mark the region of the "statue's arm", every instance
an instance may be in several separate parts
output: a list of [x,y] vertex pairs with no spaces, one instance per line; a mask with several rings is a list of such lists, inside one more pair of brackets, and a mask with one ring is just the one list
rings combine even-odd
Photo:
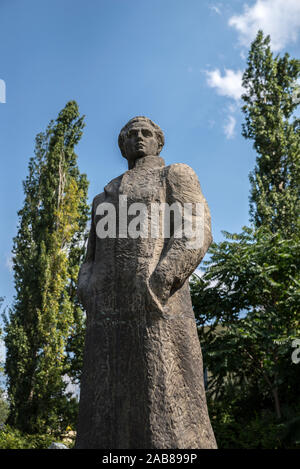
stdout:
[[190,221],[193,225],[195,232],[197,226],[197,238],[192,238],[182,230],[182,237],[177,238],[172,234],[163,254],[150,279],[150,285],[152,290],[163,304],[167,300],[170,295],[183,285],[186,280],[198,266],[208,249],[212,241],[211,228],[211,219],[207,203],[202,193],[199,181],[195,172],[188,166],[184,164],[176,164],[170,166],[167,179],[167,203],[171,205],[176,202],[183,207],[185,203],[191,204]]
[[91,226],[89,234],[86,253],[84,261],[80,269],[78,277],[78,287],[77,294],[78,292],[78,297],[82,304],[85,305],[85,300],[88,290],[91,274],[92,276],[93,265],[95,257],[96,239],[96,233],[94,219],[94,202],[93,200],[92,215]]

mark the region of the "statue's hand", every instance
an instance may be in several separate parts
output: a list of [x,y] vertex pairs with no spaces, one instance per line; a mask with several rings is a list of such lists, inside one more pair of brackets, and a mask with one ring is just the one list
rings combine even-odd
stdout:
[[162,305],[165,305],[169,298],[172,286],[172,280],[165,269],[160,269],[162,268],[157,267],[155,271],[151,275],[149,283],[150,288],[157,298]]

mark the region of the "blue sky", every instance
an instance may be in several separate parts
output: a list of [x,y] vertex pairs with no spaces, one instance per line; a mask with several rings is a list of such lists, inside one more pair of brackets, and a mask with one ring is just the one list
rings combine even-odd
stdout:
[[250,44],[259,28],[271,34],[273,49],[280,53],[287,51],[293,56],[299,55],[300,1],[296,0],[248,0],[248,6],[241,0],[217,2],[206,0],[0,0],[0,144],[1,166],[0,296],[6,297],[6,305],[10,304],[14,294],[11,258],[12,239],[17,231],[17,211],[21,208],[23,199],[22,182],[26,177],[29,158],[33,155],[35,137],[53,119],[69,100],[76,99],[81,113],[86,115],[86,125],[83,137],[77,149],[80,170],[86,173],[90,182],[89,201],[102,190],[107,182],[128,169],[117,147],[118,134],[122,126],[135,115],[146,115],[159,124],[165,133],[166,143],[161,155],[169,165],[178,161],[190,165],[196,172],[211,210],[214,241],[222,240],[221,230],[238,231],[248,222],[249,171],[255,166],[255,155],[251,143],[241,137],[242,115],[240,111],[241,78]]

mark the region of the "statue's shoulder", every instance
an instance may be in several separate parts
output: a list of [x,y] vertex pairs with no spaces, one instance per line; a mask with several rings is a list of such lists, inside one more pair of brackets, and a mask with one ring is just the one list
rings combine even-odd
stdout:
[[195,172],[189,165],[182,163],[176,163],[170,165],[166,167],[168,181],[172,183],[173,182],[179,184],[199,184],[198,178],[196,173]]
[[99,203],[103,202],[105,198],[105,193],[103,190],[103,192],[96,195],[93,200],[93,208],[95,209]]
[[93,200],[93,209],[95,210],[99,204],[104,202],[106,198],[106,194],[111,192],[115,192],[118,188],[122,179],[123,175],[123,174],[119,176],[114,178],[104,187],[104,191],[96,195]]

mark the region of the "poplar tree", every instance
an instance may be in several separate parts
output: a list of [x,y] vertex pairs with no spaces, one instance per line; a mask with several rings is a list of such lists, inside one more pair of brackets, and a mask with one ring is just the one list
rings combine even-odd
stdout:
[[84,315],[76,296],[76,284],[79,267],[84,248],[86,225],[88,217],[87,193],[88,185],[86,175],[79,172],[74,148],[81,138],[84,125],[84,116],[80,117],[77,102],[69,101],[59,114],[56,121],[51,121],[45,132],[36,136],[35,156],[29,160],[29,173],[23,185],[25,197],[23,208],[19,211],[19,228],[13,244],[13,265],[16,294],[13,305],[4,319],[5,343],[7,349],[5,368],[7,376],[10,407],[9,423],[23,431],[31,433],[48,431],[50,429],[63,430],[70,419],[70,397],[66,393],[66,376],[78,378],[78,365],[81,361],[84,324]]
[[[299,229],[300,197],[300,121],[295,115],[296,108],[300,101],[298,80],[300,73],[300,62],[287,55],[274,57],[270,47],[270,38],[259,31],[250,48],[246,69],[243,76],[243,85],[245,92],[242,97],[244,104],[242,109],[246,119],[241,130],[244,137],[253,141],[253,146],[256,152],[256,165],[250,176],[250,215],[251,227],[243,227],[243,232],[239,234],[224,233],[225,240],[211,246],[210,255],[203,278],[194,277],[191,286],[194,309],[199,325],[199,333],[204,352],[204,361],[212,373],[209,388],[209,394],[223,399],[224,406],[230,406],[235,399],[244,404],[254,399],[257,410],[273,401],[276,418],[282,419],[282,403],[296,405],[295,390],[299,384],[299,375],[291,363],[292,340],[300,335],[300,314],[299,310],[300,288],[300,233]],[[241,418],[253,411],[247,404],[240,412]],[[205,328],[208,319],[211,327]]]
[[298,81],[300,74],[300,60],[291,58],[287,52],[282,58],[278,55],[274,57],[270,47],[270,36],[264,37],[263,32],[259,31],[251,46],[248,57],[247,65],[242,82],[245,92],[242,97],[244,104],[242,108],[245,118],[242,134],[245,138],[253,140],[253,146],[257,154],[256,165],[250,176],[251,189],[250,194],[250,210],[251,220],[257,228],[262,225],[269,226],[273,233],[279,230],[288,235],[295,231],[300,209],[300,120],[294,116],[294,112],[300,101],[300,91]]

